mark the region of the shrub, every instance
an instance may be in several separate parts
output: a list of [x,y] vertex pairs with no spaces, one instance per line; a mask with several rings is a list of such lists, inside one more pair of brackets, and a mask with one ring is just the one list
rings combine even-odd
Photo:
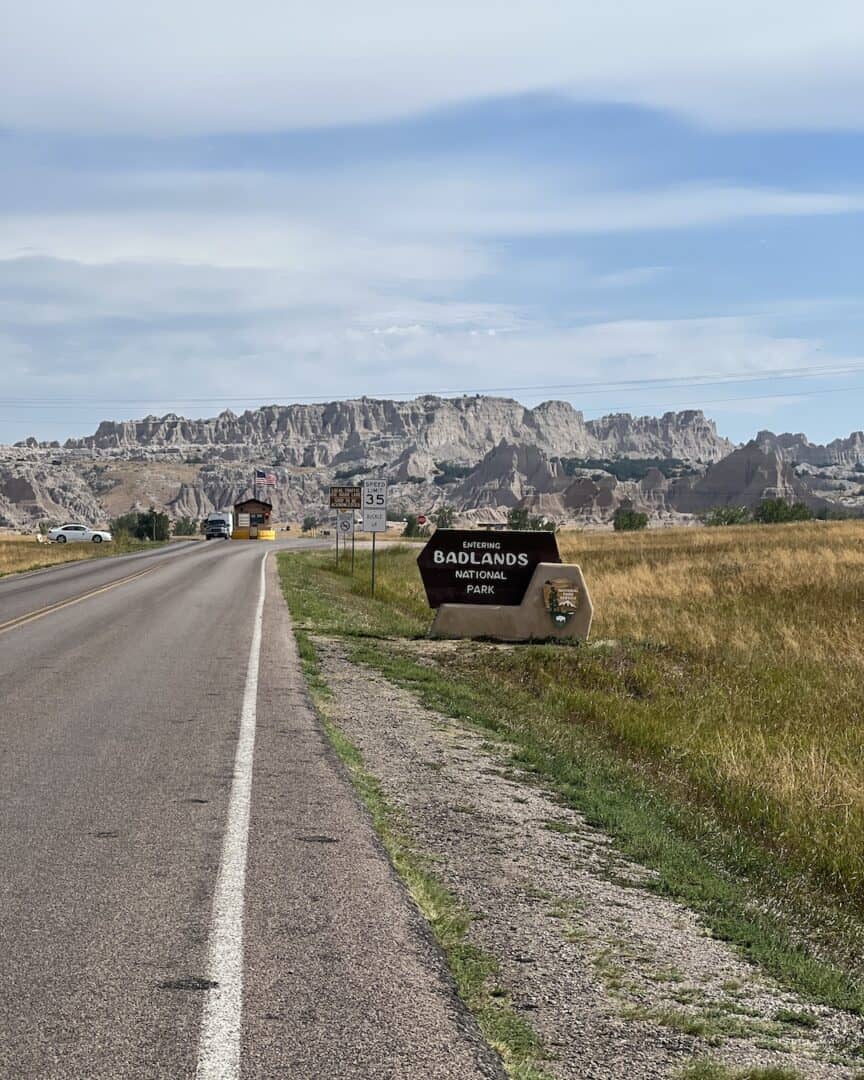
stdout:
[[349,480],[356,476],[368,474],[372,472],[372,468],[360,465],[355,465],[348,468],[340,469],[334,472],[333,481],[342,481]]
[[613,520],[613,527],[615,531],[638,531],[646,528],[648,524],[648,515],[642,512],[635,511],[631,508],[619,507],[615,512]]
[[592,458],[571,458],[564,457],[551,459],[560,463],[566,476],[573,476],[579,470],[600,470],[613,475],[620,481],[631,480],[638,481],[644,478],[651,469],[658,469],[666,478],[695,472],[694,468],[683,460],[674,458],[647,458],[633,459],[625,458],[616,460]]
[[753,512],[753,519],[760,524],[781,523],[810,520],[814,515],[805,503],[797,502],[791,504],[781,498],[764,500]]
[[187,517],[183,517],[176,520],[174,526],[174,534],[178,536],[193,536],[197,534],[199,530],[199,522],[195,519]]
[[469,475],[476,466],[444,461],[435,463],[438,474],[433,479],[435,484],[439,486],[455,483]]
[[455,511],[453,507],[445,505],[433,514],[433,520],[437,529],[449,529],[453,528]]
[[736,525],[748,523],[752,520],[750,510],[743,506],[717,506],[701,516],[703,523],[708,526],[723,526]]
[[511,530],[527,530],[530,516],[528,510],[524,508],[514,507],[507,513],[507,527]]
[[130,512],[113,519],[110,523],[111,532],[116,536],[126,536],[141,540],[149,540],[166,541],[170,534],[170,520],[168,515],[157,511],[152,506],[147,512]]
[[417,515],[410,513],[406,515],[405,524],[402,535],[406,537],[420,537],[427,536],[429,533],[426,526],[421,526],[418,521]]
[[170,520],[167,514],[156,511],[152,506],[148,511],[138,514],[138,528],[136,533],[137,539],[147,539],[157,541],[167,541],[170,534]]
[[518,531],[556,531],[557,527],[556,523],[542,516],[531,515],[527,508],[521,507],[516,507],[507,512],[507,529]]

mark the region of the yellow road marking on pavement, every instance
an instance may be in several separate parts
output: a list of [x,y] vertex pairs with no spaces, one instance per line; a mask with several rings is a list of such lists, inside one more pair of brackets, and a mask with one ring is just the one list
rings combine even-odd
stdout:
[[155,565],[85,593],[47,606],[30,613],[14,618],[4,623],[0,623],[0,634],[26,624],[69,606],[76,604],[114,588],[142,577],[156,569]]

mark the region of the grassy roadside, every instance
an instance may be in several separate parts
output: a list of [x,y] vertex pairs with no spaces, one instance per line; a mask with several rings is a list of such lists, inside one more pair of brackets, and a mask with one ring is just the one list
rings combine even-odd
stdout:
[[[413,691],[427,706],[483,726],[517,746],[515,760],[616,839],[621,851],[658,872],[657,888],[698,911],[719,938],[728,940],[785,984],[816,1001],[860,1012],[864,1006],[861,974],[861,913],[854,904],[843,904],[824,879],[803,872],[786,850],[760,840],[759,831],[722,815],[672,759],[659,771],[651,742],[628,741],[625,720],[645,700],[674,719],[689,686],[670,678],[669,664],[692,663],[692,657],[656,643],[629,643],[625,655],[614,645],[595,651],[533,645],[516,651],[481,644],[461,646],[442,659],[431,652],[420,653],[411,639],[424,631],[429,619],[418,595],[400,585],[399,561],[406,557],[397,550],[387,553],[378,599],[365,597],[362,570],[354,580],[334,572],[327,556],[281,557],[280,569],[298,629],[345,637],[356,660],[369,663],[395,682]],[[617,711],[621,732],[609,731],[608,715]]]
[[794,1070],[778,1067],[732,1069],[713,1059],[703,1058],[690,1064],[677,1074],[676,1080],[802,1080],[800,1073]]
[[472,916],[434,876],[428,862],[412,843],[406,824],[388,802],[378,781],[367,771],[360,750],[326,717],[330,691],[319,670],[314,645],[306,632],[298,629],[295,633],[306,680],[332,746],[348,770],[354,785],[393,864],[430,927],[445,956],[459,995],[472,1012],[485,1039],[500,1055],[510,1076],[517,1080],[552,1080],[542,1068],[543,1049],[533,1030],[516,1013],[494,983],[497,966],[495,959],[468,942],[467,936]]
[[39,544],[32,540],[0,540],[0,577],[68,563],[137,552],[163,546],[161,542],[143,541],[126,538],[120,538],[108,543]]

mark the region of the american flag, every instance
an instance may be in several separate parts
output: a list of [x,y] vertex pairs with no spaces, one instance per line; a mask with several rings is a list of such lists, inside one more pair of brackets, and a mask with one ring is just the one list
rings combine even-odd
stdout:
[[276,477],[275,473],[260,469],[255,469],[254,486],[276,486]]

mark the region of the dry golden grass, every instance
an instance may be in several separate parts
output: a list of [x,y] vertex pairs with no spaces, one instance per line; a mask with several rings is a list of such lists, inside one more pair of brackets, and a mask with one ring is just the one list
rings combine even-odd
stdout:
[[833,663],[840,661],[860,665],[864,660],[864,522],[832,523],[813,522],[784,526],[747,526],[713,529],[668,530],[634,534],[564,533],[558,540],[563,560],[583,563],[597,611],[593,636],[633,638],[674,644],[690,650],[723,650],[743,656],[757,651],[762,659],[788,663],[797,656]]
[[787,852],[797,864],[864,898],[864,522],[708,529],[621,536],[583,534],[563,538],[562,557],[582,563],[597,610],[596,635],[634,645],[655,642],[672,650],[635,666],[644,670],[647,692],[644,706],[609,710],[609,723],[617,737],[685,776],[701,795]]
[[[558,536],[563,560],[581,563],[596,609],[592,649],[536,648],[485,652],[475,675],[530,692],[542,723],[581,724],[684,798],[695,801],[773,850],[790,869],[864,903],[864,522],[810,523],[787,525],[661,530],[633,534],[565,533]],[[416,568],[417,548],[382,550],[377,594],[392,614],[380,617],[422,634],[431,619]],[[362,593],[367,573],[365,553],[353,589]]]
[[136,550],[143,545],[136,542],[120,541],[100,545],[87,543],[60,544],[36,543],[34,537],[28,538],[17,537],[13,539],[4,539],[0,546],[0,576],[53,566],[65,563],[108,556],[123,551]]

